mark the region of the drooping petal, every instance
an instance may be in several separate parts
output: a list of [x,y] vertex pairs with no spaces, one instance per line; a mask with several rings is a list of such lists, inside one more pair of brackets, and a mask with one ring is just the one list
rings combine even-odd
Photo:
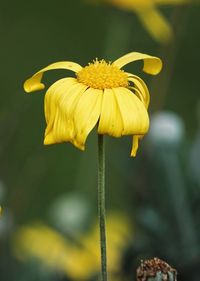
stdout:
[[[45,132],[44,144],[46,145],[51,144],[62,142],[61,140],[56,137],[56,133],[58,125],[58,121],[63,120],[63,114],[60,110],[58,106],[63,95],[64,95],[71,89],[73,85],[77,83],[76,79],[72,78],[65,78],[58,81],[51,86],[48,90],[45,96],[45,101],[44,105],[45,111],[45,116],[47,124],[47,126]],[[71,129],[72,131],[72,128],[68,128],[69,130]]]
[[75,134],[75,139],[73,143],[76,146],[80,149],[84,150],[85,142],[88,135],[93,128],[96,124],[99,118],[101,110],[103,91],[98,89],[88,88],[80,98],[78,103],[74,111],[74,123],[76,135]]
[[79,64],[69,61],[60,61],[62,62],[58,62],[51,64],[48,66],[42,69],[36,73],[30,78],[25,81],[24,86],[24,90],[28,93],[44,89],[45,85],[42,83],[41,82],[44,72],[51,70],[59,69],[63,69],[70,70],[76,72],[80,71],[82,68]]
[[[50,118],[52,118],[53,114],[53,113],[57,108],[57,101],[59,98],[61,93],[61,96],[64,89],[65,92],[71,85],[78,83],[76,82],[78,81],[74,78],[64,78],[57,81],[52,85],[50,86],[45,95],[45,99],[44,106],[45,117],[47,124],[50,122]],[[54,92],[56,92],[55,96],[54,93]],[[61,90],[62,88],[63,90]],[[63,86],[65,87],[62,87]]]
[[74,112],[79,101],[79,100],[87,89],[88,87],[85,85],[81,83],[77,83],[71,87],[67,94],[64,95],[60,101],[59,106],[59,110],[64,113],[65,118],[66,116],[65,124],[66,128],[69,128],[69,130],[67,130],[66,138],[68,138],[73,144],[75,136],[75,135],[74,116]]
[[114,65],[120,68],[129,63],[132,62],[139,60],[143,60],[144,62],[143,71],[150,74],[155,75],[159,73],[161,71],[162,67],[162,62],[159,58],[145,54],[137,52],[132,52],[125,55],[113,62]]
[[101,134],[107,134],[114,137],[119,137],[122,135],[123,129],[123,124],[120,111],[116,99],[115,95],[112,89],[105,89],[103,94],[102,105],[99,123],[98,129],[98,133]]
[[139,143],[139,139],[140,141],[143,137],[143,135],[134,135],[133,138],[132,143],[131,156],[134,157],[135,157],[138,149]]
[[119,87],[121,88],[116,88],[112,90],[114,91],[117,101],[120,110],[123,123],[123,130],[122,135],[137,135],[144,134],[148,131],[149,125],[149,119],[147,111],[144,104],[140,101],[138,97],[129,90],[125,88]]
[[48,100],[46,100],[47,105],[52,111],[53,115],[51,115],[45,132],[45,137],[44,144],[48,144],[59,143],[69,141],[73,143],[75,133],[74,128],[73,115],[73,111],[79,99],[83,93],[88,87],[82,84],[72,81],[67,86],[67,82],[63,83],[58,87],[53,89],[49,94]]
[[164,17],[156,7],[151,7],[153,8],[143,9],[136,9],[137,15],[143,25],[153,38],[159,42],[164,43],[164,44],[168,42],[172,39],[173,35],[173,32],[171,27],[167,20]]
[[132,93],[133,92],[140,100],[145,106],[146,107],[144,99],[142,94],[138,89],[138,88],[131,86],[129,86],[129,91],[130,89]]
[[[144,104],[147,109],[150,101],[150,96],[148,88],[143,80],[139,77],[135,75],[128,73],[127,72],[128,76],[128,80],[134,83],[135,87],[138,87],[135,89],[134,87],[134,91],[135,93],[140,99]],[[135,157],[138,149],[139,144],[139,140],[141,140],[142,139],[144,135],[135,135],[133,136],[132,145],[131,156],[134,157]]]
[[51,132],[51,130],[53,126],[57,110],[58,110],[58,101],[60,100],[61,96],[65,94],[65,92],[67,92],[73,84],[76,84],[77,82],[75,78],[63,78],[54,83],[52,86],[50,86],[45,95],[44,105],[44,109],[45,117],[47,125],[45,132],[45,134],[46,136],[50,130]]
[[128,73],[129,77],[128,75],[128,81],[129,81],[133,82],[136,88],[138,89],[142,96],[144,101],[144,103],[147,109],[150,101],[150,96],[148,88],[146,85],[146,83],[139,77],[135,75],[131,74]]

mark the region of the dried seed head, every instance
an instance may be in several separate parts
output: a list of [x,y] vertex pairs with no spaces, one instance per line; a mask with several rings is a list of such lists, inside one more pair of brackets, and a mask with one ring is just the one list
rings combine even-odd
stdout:
[[177,279],[177,271],[168,264],[165,262],[157,258],[153,258],[145,261],[141,261],[141,265],[137,268],[137,281],[152,281],[156,280],[163,281],[176,281]]

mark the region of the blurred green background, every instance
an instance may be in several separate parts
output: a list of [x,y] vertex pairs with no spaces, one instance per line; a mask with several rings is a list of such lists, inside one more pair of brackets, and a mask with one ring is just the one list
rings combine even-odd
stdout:
[[[36,264],[29,260],[20,260],[13,249],[13,240],[19,228],[38,220],[50,226],[65,237],[65,231],[58,227],[59,220],[56,216],[52,220],[56,200],[65,198],[69,208],[66,212],[76,214],[75,206],[79,206],[78,200],[84,200],[83,207],[77,215],[77,232],[86,233],[97,217],[96,203],[97,195],[97,142],[96,131],[89,135],[84,153],[67,144],[43,146],[43,139],[45,124],[43,109],[44,91],[29,95],[24,93],[23,82],[34,73],[45,66],[56,61],[69,60],[85,65],[97,57],[113,60],[131,51],[143,52],[161,57],[164,63],[163,71],[159,76],[151,77],[141,73],[141,63],[130,64],[126,69],[143,77],[149,86],[151,94],[150,111],[152,115],[170,111],[179,124],[180,134],[169,140],[171,131],[167,132],[168,127],[161,127],[160,132],[161,138],[155,141],[151,134],[142,141],[136,158],[130,159],[131,137],[116,139],[106,138],[107,162],[106,180],[108,213],[114,209],[128,218],[132,229],[129,240],[120,251],[120,262],[115,276],[117,280],[134,280],[136,266],[142,258],[157,256],[167,261],[179,270],[179,280],[199,280],[200,243],[199,239],[200,229],[200,177],[199,158],[200,154],[199,121],[200,116],[199,107],[200,21],[200,5],[158,7],[173,28],[174,39],[164,45],[152,38],[141,23],[135,13],[123,11],[113,6],[98,2],[66,0],[29,2],[22,0],[15,1],[1,1],[0,20],[1,44],[1,66],[0,125],[0,204],[4,208],[0,223],[0,281],[65,280],[76,280],[59,270],[45,269],[45,273],[40,271],[41,264]],[[44,77],[47,85],[66,75],[65,71],[54,71]],[[90,280],[97,280],[95,276],[90,276]],[[67,198],[72,198],[70,205]],[[79,216],[84,213],[82,220]]]

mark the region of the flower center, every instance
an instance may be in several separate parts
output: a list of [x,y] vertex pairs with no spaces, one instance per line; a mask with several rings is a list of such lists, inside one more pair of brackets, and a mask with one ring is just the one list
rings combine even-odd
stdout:
[[107,63],[103,60],[99,61],[97,60],[85,67],[80,71],[77,74],[77,80],[81,83],[85,84],[89,87],[102,90],[107,88],[124,87],[128,87],[128,77],[126,73],[125,73],[117,67],[112,64],[108,63]]

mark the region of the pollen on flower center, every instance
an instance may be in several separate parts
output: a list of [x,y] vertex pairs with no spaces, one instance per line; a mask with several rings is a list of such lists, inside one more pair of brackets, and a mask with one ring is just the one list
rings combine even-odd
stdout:
[[99,61],[97,60],[85,67],[77,73],[77,80],[81,83],[85,84],[89,87],[97,89],[102,89],[120,87],[128,87],[128,77],[126,73],[125,73],[117,67],[112,64],[108,63],[107,63],[103,60]]

